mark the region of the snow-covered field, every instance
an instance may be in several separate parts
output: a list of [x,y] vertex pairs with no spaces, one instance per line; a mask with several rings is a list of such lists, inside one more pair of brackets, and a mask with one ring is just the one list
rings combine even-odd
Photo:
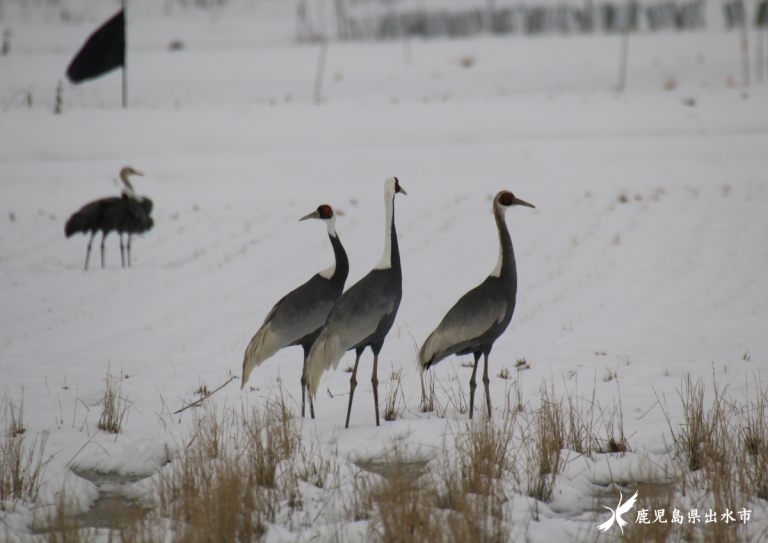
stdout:
[[[551,510],[527,528],[528,538],[537,541],[599,536],[574,518],[590,495],[583,482],[599,480],[609,464],[613,474],[649,473],[670,450],[671,434],[658,398],[666,397],[673,425],[682,422],[678,391],[687,375],[704,380],[710,400],[713,380],[737,403],[756,396],[768,379],[768,83],[741,88],[739,36],[712,26],[707,32],[631,36],[627,91],[616,93],[619,36],[483,37],[463,40],[398,43],[330,43],[320,105],[311,100],[320,46],[294,43],[293,5],[274,1],[207,12],[143,13],[129,25],[129,108],[120,109],[120,72],[77,87],[65,85],[63,114],[52,114],[55,90],[72,55],[101,19],[71,24],[1,19],[12,31],[12,53],[0,58],[0,271],[0,381],[6,400],[23,405],[28,439],[49,431],[46,453],[52,455],[41,500],[50,502],[65,483],[84,509],[96,495],[95,488],[69,473],[71,468],[130,474],[155,473],[189,432],[192,410],[173,416],[202,385],[212,390],[240,371],[245,347],[277,299],[332,263],[333,254],[323,224],[297,220],[325,202],[340,210],[336,228],[350,258],[349,287],[377,264],[383,247],[382,181],[395,174],[409,195],[396,200],[396,215],[404,278],[401,308],[380,356],[380,392],[386,392],[392,372],[403,369],[403,412],[397,420],[375,427],[369,351],[362,357],[350,429],[344,430],[350,374],[340,371],[355,360],[353,352],[323,378],[315,405],[317,418],[300,420],[302,436],[334,444],[345,461],[378,456],[398,439],[429,459],[468,416],[449,406],[444,417],[419,411],[421,388],[414,353],[459,296],[482,281],[496,265],[498,240],[491,211],[492,195],[505,188],[537,208],[512,208],[506,215],[516,252],[519,281],[515,316],[491,353],[491,392],[495,411],[502,410],[509,381],[496,376],[505,367],[522,382],[523,400],[536,407],[542,384],[608,405],[620,399],[631,454],[581,461],[559,480]],[[155,228],[133,242],[133,268],[121,269],[117,237],[107,237],[106,269],[100,269],[97,243],[87,272],[83,271],[87,237],[64,238],[66,218],[88,201],[119,193],[111,178],[126,164],[147,174],[133,183],[138,193],[153,198]],[[281,385],[299,402],[300,347],[283,350],[254,371],[244,392],[237,379],[206,401],[219,406],[260,405]],[[126,374],[121,390],[133,403],[120,435],[97,430],[107,371]],[[322,541],[330,519],[320,516],[306,527],[273,526],[269,541]],[[434,368],[442,386],[467,389],[471,370],[454,356]],[[19,503],[1,517],[0,539],[25,537],[30,511]],[[766,538],[766,501],[732,504],[753,509],[751,538]],[[167,50],[173,38],[185,42],[182,51]],[[516,361],[524,357],[531,369],[515,372]],[[480,386],[475,407],[484,405]]]

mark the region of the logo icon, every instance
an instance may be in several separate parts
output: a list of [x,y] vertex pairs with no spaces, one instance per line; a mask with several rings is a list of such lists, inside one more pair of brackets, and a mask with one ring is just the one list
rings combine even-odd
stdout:
[[629,511],[636,503],[638,495],[638,490],[632,497],[622,505],[621,503],[623,496],[620,492],[620,499],[615,511],[609,507],[603,506],[605,508],[611,511],[611,516],[609,520],[597,527],[599,530],[606,531],[612,526],[615,520],[619,526],[623,535],[623,526],[629,524],[621,518],[621,515]]

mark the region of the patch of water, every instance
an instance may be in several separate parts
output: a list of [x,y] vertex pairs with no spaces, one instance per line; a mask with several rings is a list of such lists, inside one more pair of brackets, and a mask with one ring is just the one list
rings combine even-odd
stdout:
[[354,463],[363,469],[370,472],[380,475],[385,478],[390,479],[398,475],[409,481],[415,481],[427,472],[427,460],[417,460],[404,462],[388,461],[380,461],[371,459],[369,460],[359,460]]
[[72,471],[77,475],[95,484],[99,492],[99,496],[89,510],[78,516],[75,520],[80,527],[112,528],[117,527],[128,518],[145,514],[145,509],[134,500],[125,496],[126,490],[135,483],[147,477],[146,475],[125,475],[114,473],[101,473],[93,471]]

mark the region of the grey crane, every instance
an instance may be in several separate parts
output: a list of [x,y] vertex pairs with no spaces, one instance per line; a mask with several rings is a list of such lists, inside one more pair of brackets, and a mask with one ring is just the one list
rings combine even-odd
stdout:
[[128,178],[129,175],[144,175],[128,165],[120,170],[120,178],[124,185],[121,197],[104,198],[88,203],[70,217],[65,226],[65,233],[67,238],[77,233],[91,233],[87,249],[85,267],[87,271],[93,238],[98,231],[102,232],[101,249],[101,263],[104,268],[104,241],[109,232],[116,231],[120,233],[121,260],[122,266],[125,267],[125,261],[123,240],[122,233],[128,233],[128,264],[130,268],[130,252],[132,235],[142,233],[151,229],[154,223],[150,216],[153,206],[152,200],[137,196]]
[[311,396],[316,396],[321,375],[332,367],[336,369],[340,360],[346,351],[354,349],[357,355],[350,382],[349,403],[345,428],[348,428],[356,382],[356,375],[361,354],[366,347],[370,347],[374,355],[372,379],[377,426],[379,426],[377,364],[379,353],[396,316],[402,296],[402,276],[394,213],[394,198],[397,193],[406,194],[396,177],[388,177],[384,183],[385,206],[385,246],[383,256],[374,269],[344,293],[332,308],[325,324],[307,359],[307,381]]
[[428,337],[419,351],[418,363],[422,372],[452,354],[463,355],[472,353],[474,357],[474,366],[470,383],[470,420],[473,414],[476,374],[480,357],[484,354],[484,384],[489,418],[492,414],[489,392],[488,358],[495,341],[506,329],[512,317],[515,306],[517,283],[517,273],[513,247],[505,219],[506,209],[519,205],[534,208],[535,206],[519,199],[508,191],[500,191],[493,200],[493,210],[500,242],[498,263],[487,279],[461,297],[445,316],[438,326]]
[[[348,258],[335,230],[336,213],[330,205],[320,205],[316,210],[299,220],[316,219],[325,221],[335,258],[335,263],[330,267],[317,273],[308,281],[289,293],[279,300],[267,315],[261,327],[250,341],[244,356],[241,390],[244,387],[253,369],[281,349],[290,346],[302,346],[304,353],[304,363],[301,380],[302,394],[302,417],[305,413],[305,401],[307,357],[321,330],[331,308],[342,294],[349,269]],[[310,395],[310,415],[314,418],[313,402]]]

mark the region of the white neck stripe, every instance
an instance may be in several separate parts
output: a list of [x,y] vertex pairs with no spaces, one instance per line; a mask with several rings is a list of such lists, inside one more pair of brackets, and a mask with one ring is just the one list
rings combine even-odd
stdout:
[[[500,277],[503,264],[503,247],[501,241],[501,234],[499,231],[499,253],[498,260],[496,266],[490,274],[490,276],[495,277]],[[499,214],[497,225],[498,230],[503,227],[501,226],[505,226],[505,220],[504,220],[507,207],[497,206],[501,209],[494,209],[494,215]]]
[[394,178],[388,178],[385,182],[385,240],[384,251],[381,259],[374,269],[378,270],[391,268],[391,246],[392,224],[394,209],[395,183]]

